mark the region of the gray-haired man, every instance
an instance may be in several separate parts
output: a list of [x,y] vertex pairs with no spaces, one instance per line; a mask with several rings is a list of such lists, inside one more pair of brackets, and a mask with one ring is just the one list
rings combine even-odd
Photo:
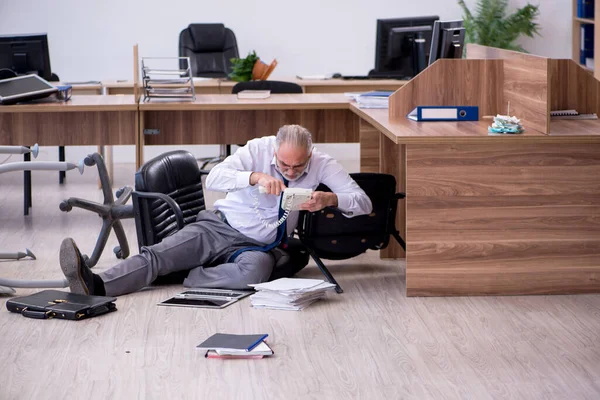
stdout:
[[333,192],[314,192],[311,199],[302,205],[301,209],[315,212],[328,206],[337,207],[349,217],[370,213],[372,208],[370,199],[332,157],[313,149],[310,132],[297,124],[280,127],[277,136],[264,137],[251,140],[234,154],[212,169],[206,180],[206,189],[227,192],[227,197],[214,203],[215,212],[203,211],[198,214],[196,222],[187,225],[179,231],[153,246],[143,247],[141,253],[127,259],[99,274],[94,274],[85,264],[73,240],[69,238],[62,241],[60,252],[60,264],[73,293],[115,296],[136,291],[152,283],[157,277],[180,271],[190,271],[183,285],[190,287],[207,287],[231,289],[247,289],[247,284],[264,282],[271,276],[276,260],[273,250],[297,226],[298,212],[291,212],[286,222],[287,232],[274,226],[279,217],[279,196],[259,195],[257,186],[263,186],[268,194],[278,195],[287,187],[307,188],[315,190],[320,183],[327,185]]

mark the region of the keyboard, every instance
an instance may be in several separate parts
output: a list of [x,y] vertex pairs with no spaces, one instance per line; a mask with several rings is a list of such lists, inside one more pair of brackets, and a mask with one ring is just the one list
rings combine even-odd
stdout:
[[374,76],[363,75],[359,75],[357,76],[343,76],[342,79],[347,80],[382,80],[386,79],[403,80],[407,80],[412,79],[408,77],[380,75]]

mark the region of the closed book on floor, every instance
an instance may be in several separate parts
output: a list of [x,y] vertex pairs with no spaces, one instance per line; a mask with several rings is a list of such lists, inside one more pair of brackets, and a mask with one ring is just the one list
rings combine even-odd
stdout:
[[253,334],[245,335],[216,333],[197,346],[198,349],[207,350],[237,352],[242,351],[247,352],[253,349],[261,343],[269,334]]

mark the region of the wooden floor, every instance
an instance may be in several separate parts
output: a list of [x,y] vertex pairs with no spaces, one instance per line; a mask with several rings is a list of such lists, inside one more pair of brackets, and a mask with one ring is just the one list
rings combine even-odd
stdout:
[[[183,399],[365,399],[600,399],[600,295],[505,297],[405,298],[404,263],[397,261],[380,261],[375,252],[347,261],[327,263],[345,290],[300,312],[251,309],[248,298],[221,311],[156,306],[157,302],[180,290],[181,285],[154,287],[118,299],[115,313],[85,321],[35,320],[6,312],[4,304],[8,296],[0,296],[0,399]],[[57,172],[34,172],[34,195],[31,216],[22,216],[22,173],[0,174],[0,251],[33,250],[38,260],[0,261],[1,278],[61,279],[57,253],[63,237],[73,237],[84,252],[90,253],[101,225],[98,216],[81,210],[63,213],[58,210],[59,201],[70,196],[101,200],[94,168],[88,168],[83,176],[70,170],[66,185],[58,186]],[[194,347],[214,332],[239,333],[269,333],[268,341],[276,355],[262,360],[208,360]],[[117,165],[115,187],[133,183],[134,164]],[[116,261],[111,249],[117,242],[113,235],[96,269],[107,268]],[[319,270],[312,263],[299,276],[321,279]],[[131,246],[135,248],[135,232],[131,219],[125,223]],[[17,295],[30,294],[33,290],[17,289]]]

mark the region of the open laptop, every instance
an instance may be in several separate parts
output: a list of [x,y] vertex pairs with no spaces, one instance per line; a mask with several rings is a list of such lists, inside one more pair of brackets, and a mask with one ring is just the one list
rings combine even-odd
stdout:
[[156,304],[158,305],[165,306],[194,307],[209,308],[224,308],[253,293],[254,291],[229,290],[223,289],[201,288],[195,288],[181,292],[170,298]]

